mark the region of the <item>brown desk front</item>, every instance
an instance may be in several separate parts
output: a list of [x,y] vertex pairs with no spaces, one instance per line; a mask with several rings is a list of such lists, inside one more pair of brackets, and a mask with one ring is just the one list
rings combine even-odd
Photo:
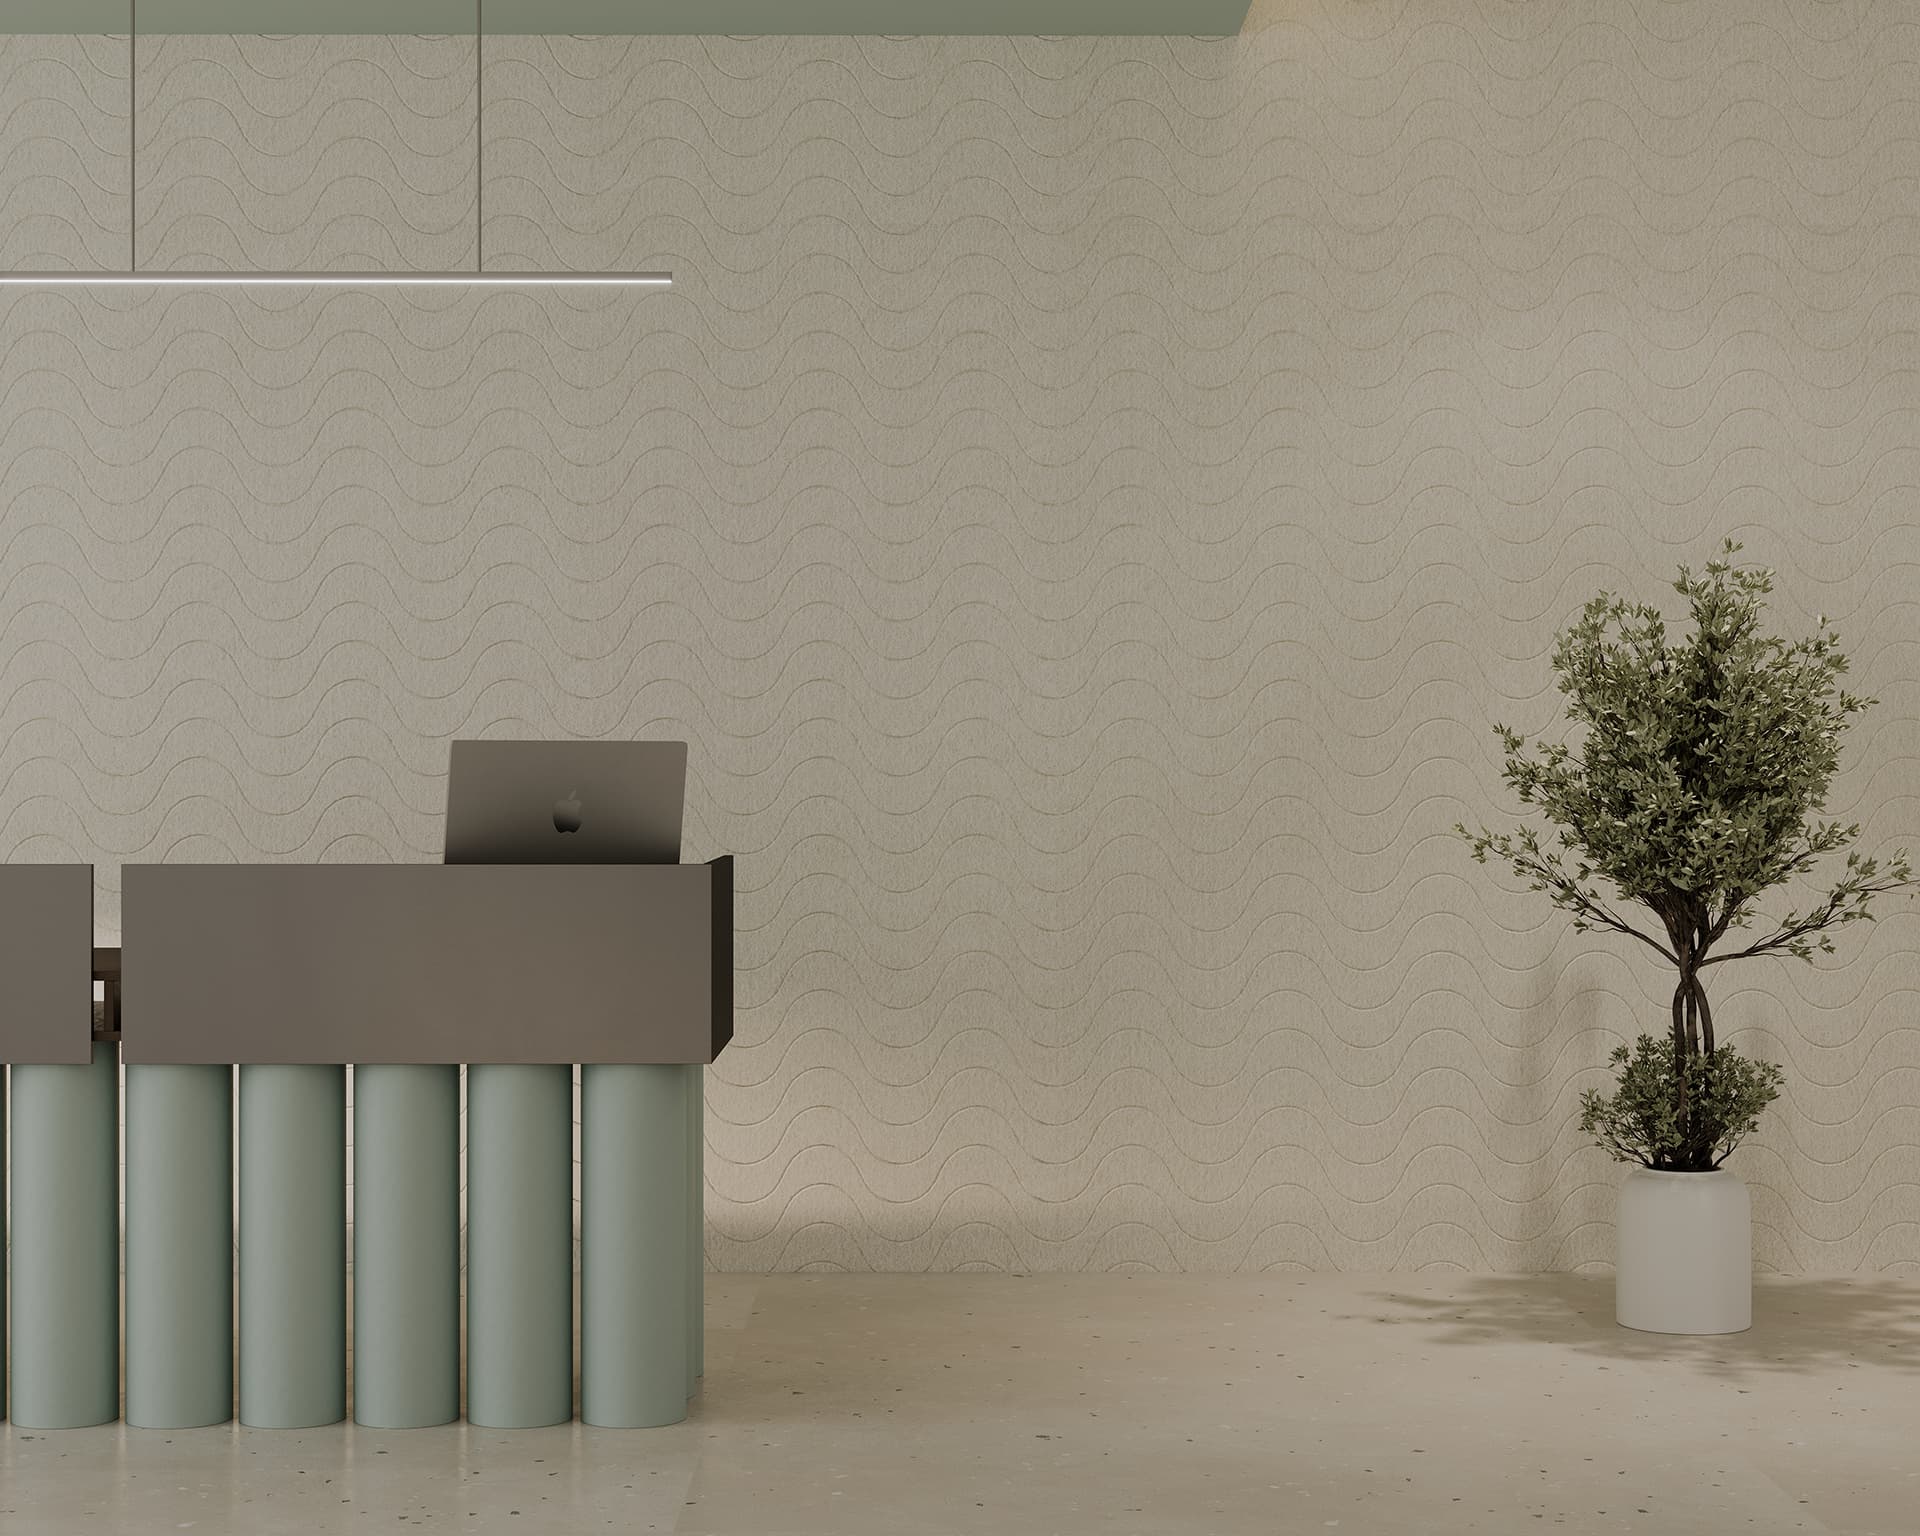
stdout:
[[120,1013],[122,1059],[128,1063],[355,1064],[420,1063],[709,1063],[732,1034],[732,858],[691,865],[126,865],[124,875]]
[[93,977],[93,869],[88,864],[0,864],[0,1062],[15,1064],[85,1064],[92,1058],[91,984]]

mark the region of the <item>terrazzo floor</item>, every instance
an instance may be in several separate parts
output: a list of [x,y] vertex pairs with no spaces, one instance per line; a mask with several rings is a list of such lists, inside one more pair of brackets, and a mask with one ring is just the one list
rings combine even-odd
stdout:
[[9,1536],[107,1536],[111,1533],[540,1532],[611,1530],[737,1536],[864,1536],[868,1533],[1222,1533],[1444,1536],[1453,1532],[1833,1533],[1920,1536],[1920,1282],[1879,1276],[1759,1276],[1751,1331],[1712,1339],[1643,1335],[1616,1327],[1607,1275],[709,1275],[705,1381],[685,1424],[647,1431],[354,1428],[28,1431],[0,1425],[0,1531]]

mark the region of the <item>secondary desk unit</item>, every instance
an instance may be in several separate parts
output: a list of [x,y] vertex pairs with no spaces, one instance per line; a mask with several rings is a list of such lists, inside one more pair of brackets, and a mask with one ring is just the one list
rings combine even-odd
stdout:
[[[346,1071],[353,1070],[352,1416],[379,1428],[440,1424],[461,1417],[460,1066],[467,1066],[466,1419],[489,1428],[547,1426],[573,1417],[573,1065],[581,1070],[580,1415],[590,1425],[633,1428],[681,1421],[702,1370],[703,1074],[732,1034],[732,858],[696,865],[125,865],[120,951],[93,951],[91,866],[0,866],[0,1059],[10,1064],[12,1394],[5,1408],[22,1428],[106,1423],[120,1415],[119,1070],[126,1064],[125,1420],[167,1430],[225,1422],[237,1414],[246,1425],[303,1428],[347,1416]],[[116,1007],[96,1031],[88,983],[98,976]]]

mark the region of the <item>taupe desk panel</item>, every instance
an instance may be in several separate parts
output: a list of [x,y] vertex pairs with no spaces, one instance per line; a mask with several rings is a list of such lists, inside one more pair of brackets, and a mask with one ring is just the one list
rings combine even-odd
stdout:
[[30,1064],[85,1064],[92,1058],[93,913],[93,872],[90,864],[0,864],[0,1062]]
[[732,860],[703,865],[124,865],[121,1020],[123,1060],[135,1063],[707,1063],[732,1029],[719,1015],[714,977],[732,967],[732,933],[713,931],[720,883],[731,892]]

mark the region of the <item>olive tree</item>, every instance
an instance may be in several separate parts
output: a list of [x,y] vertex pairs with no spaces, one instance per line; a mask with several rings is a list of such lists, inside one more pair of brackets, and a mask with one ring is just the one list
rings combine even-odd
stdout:
[[1453,826],[1481,864],[1493,852],[1573,919],[1575,930],[1623,934],[1659,956],[1676,973],[1667,1040],[1643,1034],[1615,1098],[1584,1095],[1582,1127],[1615,1156],[1657,1168],[1700,1172],[1717,1167],[1778,1093],[1779,1067],[1741,1061],[1729,1046],[1717,1046],[1704,978],[1709,967],[1745,958],[1834,952],[1830,929],[1871,918],[1873,895],[1915,884],[1903,849],[1884,864],[1848,850],[1843,875],[1824,896],[1748,941],[1758,898],[1856,841],[1860,825],[1818,820],[1850,718],[1878,702],[1837,688],[1847,663],[1823,614],[1812,637],[1791,642],[1761,633],[1762,597],[1773,589],[1769,570],[1733,566],[1741,545],[1730,539],[1698,578],[1683,565],[1673,587],[1688,599],[1694,632],[1670,644],[1660,612],[1602,591],[1557,639],[1551,658],[1568,719],[1585,728],[1579,743],[1535,745],[1501,724],[1494,727],[1506,750],[1504,781],[1558,830],[1558,849],[1547,848],[1531,825],[1504,834]]

